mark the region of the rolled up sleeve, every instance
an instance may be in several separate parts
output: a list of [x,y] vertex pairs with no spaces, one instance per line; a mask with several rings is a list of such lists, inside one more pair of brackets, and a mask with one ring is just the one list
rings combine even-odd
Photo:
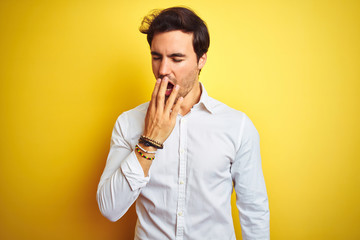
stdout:
[[106,165],[100,180],[97,191],[97,200],[101,213],[111,221],[116,221],[122,217],[138,197],[142,189],[149,182],[150,174],[146,177],[140,164],[130,143],[126,140],[128,125],[126,114],[120,115],[115,124],[112,135],[109,155],[106,162]]

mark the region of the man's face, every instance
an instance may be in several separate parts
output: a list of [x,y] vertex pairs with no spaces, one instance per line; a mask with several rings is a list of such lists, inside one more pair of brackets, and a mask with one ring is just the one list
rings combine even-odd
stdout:
[[193,47],[193,33],[185,33],[179,30],[169,31],[171,32],[158,33],[154,35],[151,45],[152,63],[153,74],[157,78],[161,78],[168,77],[169,83],[165,94],[167,98],[176,84],[180,86],[178,97],[182,96],[185,98],[187,94],[198,87],[198,78],[199,70],[202,68],[206,61],[206,53],[198,62]]

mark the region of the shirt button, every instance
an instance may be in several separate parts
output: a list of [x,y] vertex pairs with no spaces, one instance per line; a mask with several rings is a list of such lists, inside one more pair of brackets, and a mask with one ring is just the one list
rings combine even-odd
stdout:
[[182,216],[183,214],[184,213],[180,212],[179,211],[178,216]]
[[184,154],[184,150],[182,148],[180,151],[181,154]]
[[180,182],[180,185],[182,185],[184,184],[184,181],[180,180],[179,184]]

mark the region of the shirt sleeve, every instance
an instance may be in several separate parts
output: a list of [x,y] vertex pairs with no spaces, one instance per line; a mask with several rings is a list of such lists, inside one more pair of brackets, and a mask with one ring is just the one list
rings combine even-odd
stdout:
[[146,177],[131,145],[126,139],[129,126],[125,112],[117,119],[112,133],[110,149],[105,168],[100,180],[97,191],[97,200],[101,213],[107,218],[112,221],[116,221],[122,217],[138,197],[143,187],[149,182],[150,174]]
[[242,238],[245,240],[261,240],[270,239],[270,230],[269,217],[270,215],[266,188],[262,170],[260,152],[259,135],[255,127],[249,118],[245,114],[241,128],[241,143],[231,167],[231,172],[235,190],[236,192],[236,204],[239,211],[240,220],[242,232]]

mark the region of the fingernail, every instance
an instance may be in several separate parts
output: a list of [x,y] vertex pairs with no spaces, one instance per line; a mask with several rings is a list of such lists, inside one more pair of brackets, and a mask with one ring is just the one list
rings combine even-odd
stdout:
[[183,97],[180,97],[179,100],[182,101],[183,99]]
[[156,82],[159,83],[161,82],[161,79],[159,77]]
[[179,85],[175,85],[175,88],[176,90],[179,89]]

